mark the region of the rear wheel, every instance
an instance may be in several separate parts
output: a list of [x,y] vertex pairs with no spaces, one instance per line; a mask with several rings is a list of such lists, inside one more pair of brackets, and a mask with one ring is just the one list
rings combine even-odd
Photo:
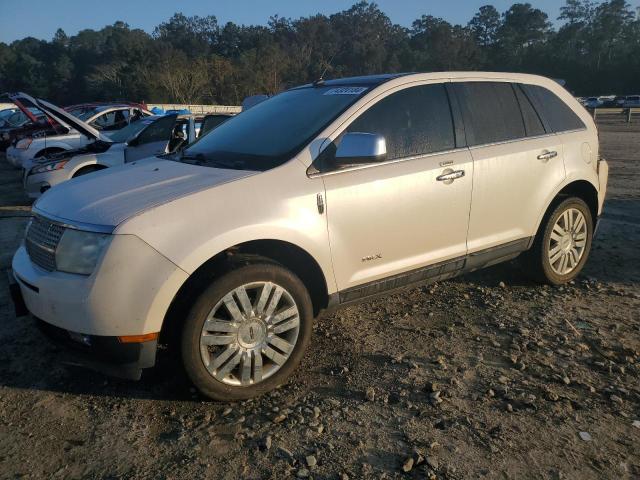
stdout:
[[527,273],[540,282],[558,285],[571,281],[579,274],[587,260],[590,250],[593,232],[593,221],[590,209],[582,199],[575,197],[569,197],[556,203],[545,216],[531,249],[524,257],[524,265]]
[[313,316],[310,297],[302,282],[291,272],[276,264],[261,263],[241,267],[224,275],[207,288],[197,300],[189,314],[183,328],[181,348],[184,366],[187,374],[201,393],[213,399],[226,401],[247,399],[274,389],[288,378],[300,362],[311,337]]

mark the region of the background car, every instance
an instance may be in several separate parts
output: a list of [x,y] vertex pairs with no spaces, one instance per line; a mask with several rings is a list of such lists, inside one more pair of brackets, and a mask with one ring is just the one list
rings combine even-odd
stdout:
[[125,102],[123,103],[94,103],[75,105],[65,108],[68,112],[87,123],[99,131],[116,131],[141,118],[152,115],[152,113],[144,105]]
[[[110,135],[110,142],[96,140],[83,148],[51,155],[39,161],[25,161],[24,183],[25,191],[30,198],[36,198],[52,187],[73,178],[96,171],[156,155],[175,153],[194,141],[200,136],[213,129],[231,116],[229,115],[208,115],[204,117],[193,115],[171,115],[145,117]],[[75,121],[71,118],[65,118],[70,123]],[[83,123],[76,118],[75,122]]]
[[602,106],[603,102],[600,98],[596,97],[588,97],[585,101],[584,106],[588,108],[598,108]]
[[[16,139],[12,145],[7,150],[6,157],[8,162],[19,168],[28,160],[81,147],[100,138],[106,142],[110,139],[100,132],[119,130],[131,121],[151,115],[149,111],[141,107],[128,104],[108,105],[94,104],[78,113],[79,117],[85,120],[79,125],[68,120],[76,116],[65,114],[65,111],[45,102],[56,109],[59,116],[67,120],[62,120],[52,112],[50,108],[46,110],[46,115],[50,121],[64,127],[53,132],[44,130],[21,139]],[[9,96],[22,111],[26,110],[25,104],[40,107],[42,100],[37,100],[23,93],[19,93]],[[70,107],[72,113],[75,107]]]
[[31,107],[30,111],[35,119],[35,121],[24,113],[18,109],[6,117],[0,125],[0,151],[4,151],[18,139],[44,129],[54,128],[55,126],[50,124],[42,111]]
[[624,102],[623,105],[624,108],[640,108],[640,95],[632,95],[626,97]]
[[0,126],[2,126],[5,124],[5,120],[14,113],[18,111],[18,109],[16,108],[5,108],[0,110]]

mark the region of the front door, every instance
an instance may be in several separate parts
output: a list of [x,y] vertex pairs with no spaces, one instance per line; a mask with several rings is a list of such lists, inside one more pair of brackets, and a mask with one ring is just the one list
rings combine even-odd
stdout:
[[[425,266],[463,257],[466,253],[466,238],[470,205],[473,164],[467,148],[456,149],[454,131],[447,93],[443,84],[428,84],[397,90],[369,107],[342,132],[362,132],[384,135],[387,146],[387,157],[383,162],[354,167],[325,162],[332,166],[322,173],[326,195],[326,212],[335,276],[339,290],[344,291],[372,282],[373,288],[378,280],[385,279],[384,287],[399,286],[411,279],[419,280],[418,276],[404,275]],[[457,172],[458,178],[441,177],[452,172]],[[370,290],[361,289],[361,297],[369,294]],[[339,143],[340,135],[334,145]]]

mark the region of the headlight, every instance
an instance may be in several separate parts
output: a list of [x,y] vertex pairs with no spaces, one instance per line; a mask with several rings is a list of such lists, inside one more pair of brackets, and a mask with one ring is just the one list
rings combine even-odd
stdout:
[[70,160],[64,160],[62,161],[54,162],[41,165],[33,167],[29,172],[29,175],[43,173],[56,170],[62,169],[66,164]]
[[29,137],[20,140],[16,143],[15,147],[19,149],[27,149],[30,145],[32,143],[33,139]]
[[86,275],[90,275],[94,270],[99,257],[111,237],[111,235],[83,231],[67,228],[63,234],[60,240],[55,253],[56,263],[57,270],[65,272]]

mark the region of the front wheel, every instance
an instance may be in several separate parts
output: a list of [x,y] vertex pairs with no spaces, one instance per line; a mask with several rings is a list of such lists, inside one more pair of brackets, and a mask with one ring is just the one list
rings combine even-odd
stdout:
[[313,317],[310,297],[302,282],[291,272],[277,264],[261,263],[241,267],[224,275],[212,283],[199,297],[190,312],[183,327],[181,347],[184,366],[187,374],[201,393],[215,400],[229,401],[248,399],[276,388],[288,378],[300,362],[311,337]]
[[527,273],[540,282],[558,285],[566,283],[572,280],[579,274],[587,260],[590,251],[593,233],[593,221],[590,209],[582,199],[575,197],[570,197],[558,203],[546,214],[530,251],[524,255],[524,265]]

